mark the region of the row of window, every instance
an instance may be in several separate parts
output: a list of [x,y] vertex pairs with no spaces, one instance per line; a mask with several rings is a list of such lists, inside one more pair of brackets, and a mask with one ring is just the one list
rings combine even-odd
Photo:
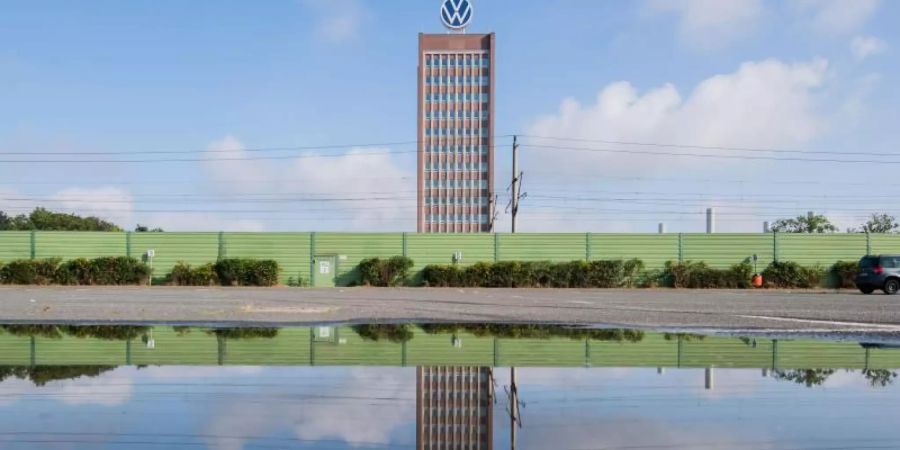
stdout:
[[486,119],[489,115],[488,110],[455,109],[457,110],[446,110],[426,111],[425,116],[426,119],[466,119],[470,118],[481,119]]
[[426,180],[425,187],[434,188],[476,188],[487,189],[487,180],[448,180],[444,179],[438,180],[431,179],[433,180]]
[[473,222],[482,223],[487,223],[487,215],[485,214],[476,215],[472,214],[462,214],[458,215],[450,214],[426,214],[426,222],[437,223],[469,223]]
[[488,145],[474,146],[434,145],[428,145],[425,150],[426,152],[437,153],[470,153],[479,152],[482,154],[488,154]]
[[466,85],[479,84],[484,86],[489,84],[489,76],[426,76],[426,85],[457,85],[462,84]]
[[425,136],[486,136],[488,132],[488,128],[450,128],[452,129],[444,128],[426,128],[425,132]]
[[488,93],[430,93],[425,95],[425,102],[456,102],[469,101],[485,103],[489,101]]
[[475,198],[471,197],[454,197],[450,198],[442,197],[440,198],[426,197],[425,202],[426,205],[447,205],[480,206],[487,206],[487,197],[479,197]]
[[445,162],[441,163],[437,162],[429,162],[425,164],[426,170],[463,171],[469,171],[473,170],[480,171],[487,171],[487,162],[461,162],[449,163]]
[[489,57],[485,55],[480,57],[476,55],[470,55],[462,56],[450,55],[434,56],[426,55],[425,61],[426,67],[489,67],[490,63]]

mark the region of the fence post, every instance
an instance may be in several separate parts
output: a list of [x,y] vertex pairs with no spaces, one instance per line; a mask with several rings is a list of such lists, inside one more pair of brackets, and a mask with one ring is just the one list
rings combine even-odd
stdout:
[[406,232],[405,232],[403,233],[402,234],[402,256],[404,257],[408,257],[408,237]]
[[685,262],[684,261],[684,238],[683,233],[679,233],[678,236],[678,259],[679,263]]
[[871,235],[867,230],[866,235],[866,256],[871,255],[872,255],[872,248]]
[[30,235],[30,259],[36,259],[36,232],[35,230],[31,230]]
[[133,232],[130,231],[126,232],[126,257],[131,258],[132,252],[132,233]]
[[773,259],[774,263],[779,261],[779,239],[778,232],[773,232]]
[[310,235],[310,286],[314,288],[316,279],[315,270],[316,236],[316,232],[311,232]]
[[591,232],[590,234],[589,232],[585,234],[585,249],[586,261],[591,261],[593,256],[592,254],[591,237]]
[[500,261],[499,260],[500,255],[499,242],[499,234],[495,233],[494,236],[494,262]]
[[220,260],[227,258],[226,242],[225,244],[224,232],[220,231],[218,234],[218,252],[217,259]]

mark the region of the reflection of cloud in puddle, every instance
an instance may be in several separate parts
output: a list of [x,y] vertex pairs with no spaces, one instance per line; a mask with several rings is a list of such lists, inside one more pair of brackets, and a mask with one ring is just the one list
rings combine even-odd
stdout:
[[[205,434],[212,436],[267,436],[286,429],[292,430],[296,438],[302,440],[341,440],[354,447],[376,444],[390,444],[392,436],[399,427],[415,422],[415,382],[414,373],[408,369],[388,368],[337,369],[325,388],[298,385],[298,392],[282,393],[282,397],[313,395],[320,397],[310,402],[299,399],[295,401],[257,402],[228,402],[220,408],[206,428]],[[245,443],[237,439],[222,439],[210,438],[206,441],[210,447],[219,450],[241,450]],[[278,395],[278,392],[261,393],[260,396]],[[306,376],[313,372],[303,371]],[[318,376],[327,377],[317,371]]]
[[38,394],[43,398],[54,400],[71,406],[82,405],[117,406],[128,402],[131,398],[133,390],[133,372],[128,370],[115,369],[95,377],[81,377],[76,379],[51,381],[42,386],[36,386],[29,380],[14,378],[7,379],[0,384],[4,395],[0,396],[0,406],[5,406],[27,398],[31,395]]
[[[529,433],[527,425],[521,435],[522,448],[531,449],[565,448],[570,449],[627,448],[669,448],[676,442],[678,448],[690,448],[743,449],[748,448],[740,442],[748,438],[725,430],[717,431],[711,424],[697,423],[689,425],[668,423],[662,420],[622,415],[606,418],[600,418],[591,422],[591,426],[560,426],[551,431],[543,427],[539,432]],[[762,450],[772,448],[771,444],[756,442],[754,448]],[[758,432],[752,436],[754,441],[766,441],[766,437]],[[551,420],[547,417],[533,419],[532,424]]]
[[261,373],[264,369],[258,366],[166,366],[153,366],[142,368],[140,372],[142,376],[158,379],[171,380],[198,379],[225,377],[247,375],[253,375]]

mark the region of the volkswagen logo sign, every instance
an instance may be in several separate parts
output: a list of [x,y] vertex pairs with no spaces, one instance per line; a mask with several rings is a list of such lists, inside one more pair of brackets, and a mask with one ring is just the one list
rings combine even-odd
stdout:
[[443,0],[441,8],[441,19],[446,27],[455,30],[463,29],[468,26],[471,21],[473,14],[473,8],[470,0]]

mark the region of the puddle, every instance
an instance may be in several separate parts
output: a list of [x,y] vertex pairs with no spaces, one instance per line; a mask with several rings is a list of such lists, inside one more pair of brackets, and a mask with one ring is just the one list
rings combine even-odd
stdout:
[[512,448],[533,449],[775,449],[900,448],[896,415],[900,401],[900,347],[893,341],[865,335],[821,335],[814,339],[760,334],[747,336],[539,325],[366,325],[268,328],[217,328],[186,326],[68,325],[0,325],[0,449],[184,448],[235,449],[278,448],[324,449],[445,448]]

